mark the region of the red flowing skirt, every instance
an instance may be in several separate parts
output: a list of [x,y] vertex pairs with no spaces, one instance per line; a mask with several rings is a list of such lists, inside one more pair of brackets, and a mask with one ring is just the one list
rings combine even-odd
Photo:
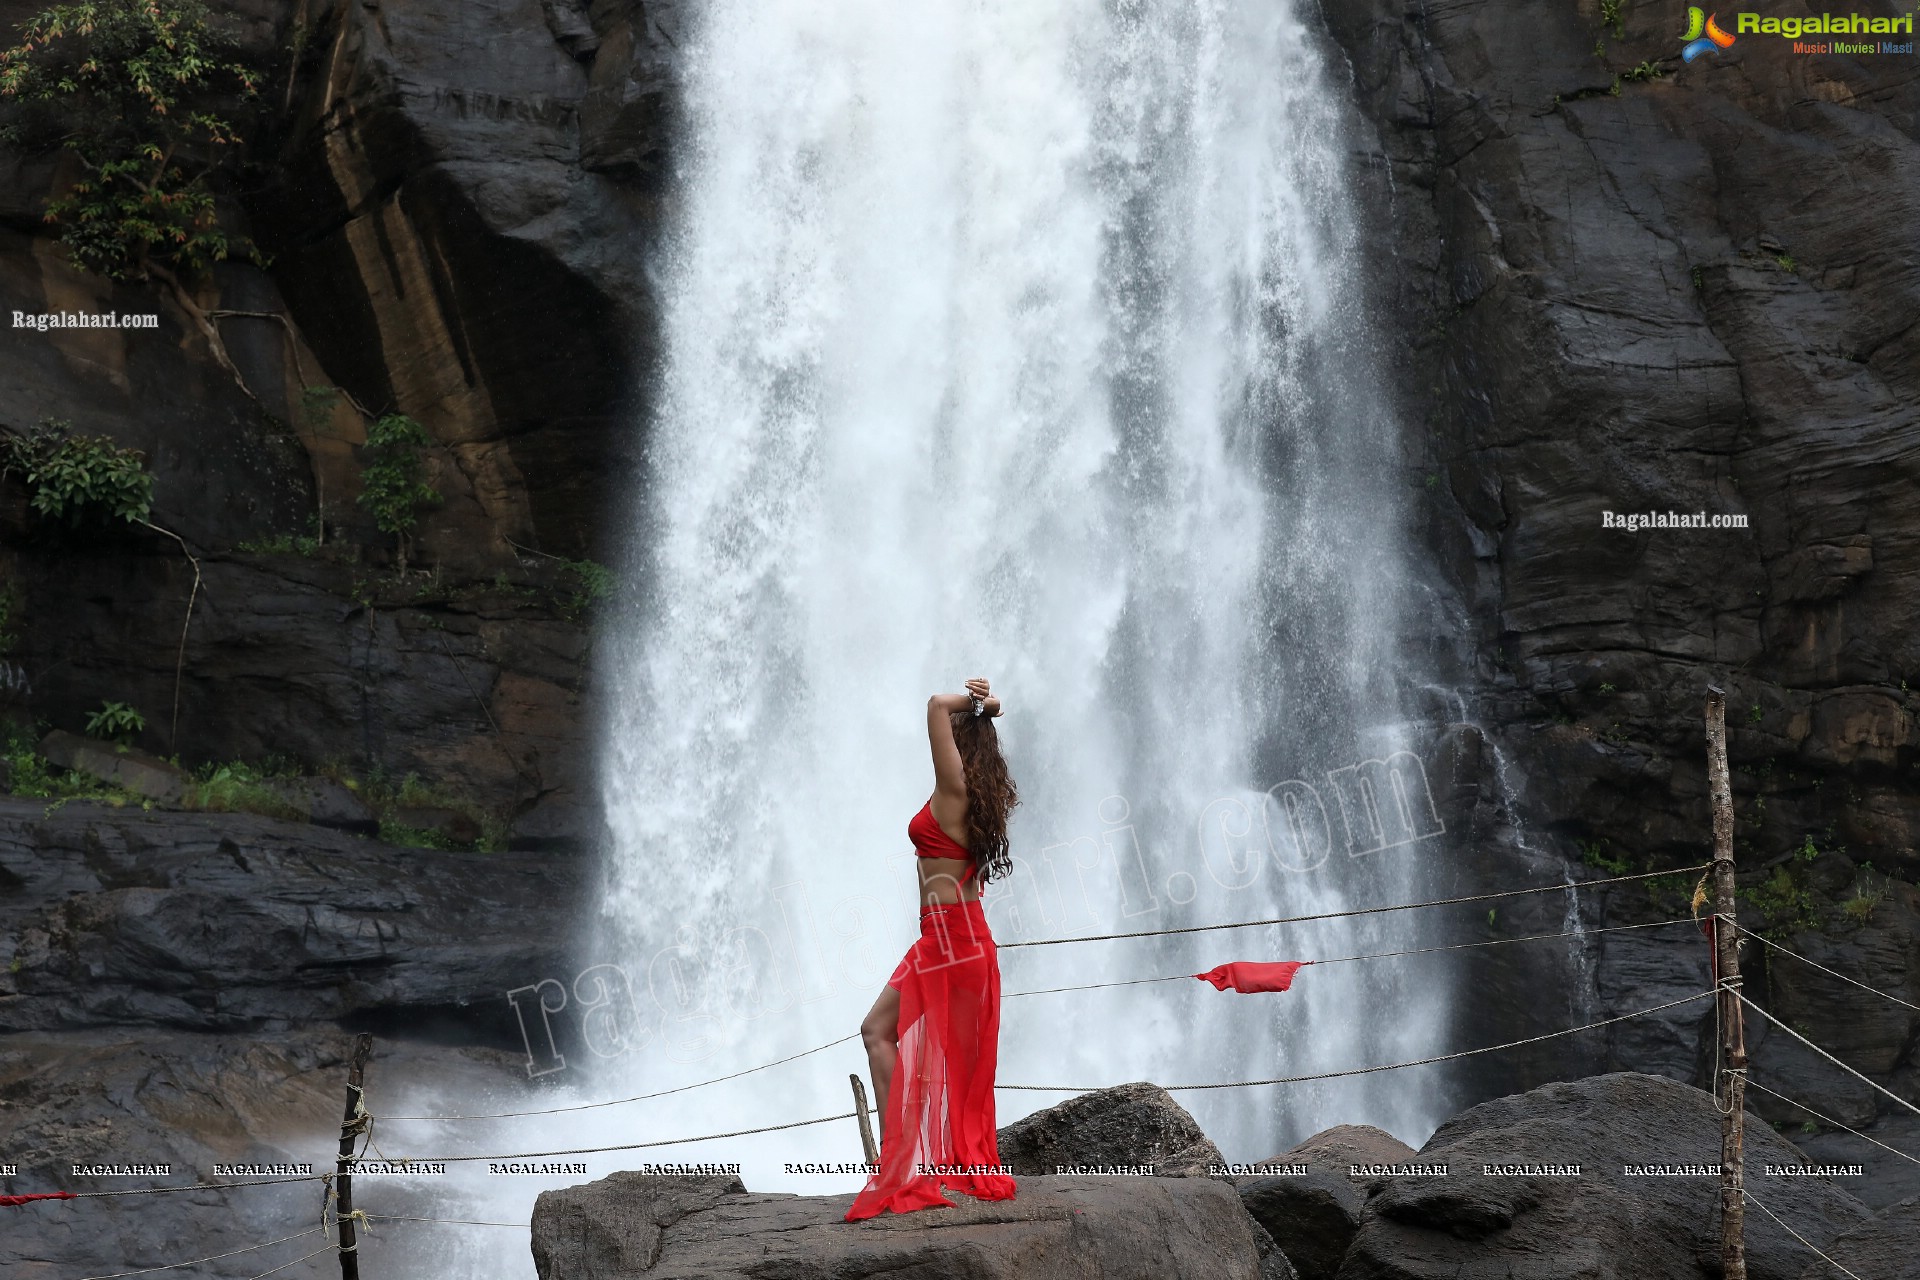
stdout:
[[898,1213],[953,1204],[942,1193],[943,1187],[986,1200],[1013,1199],[1016,1184],[999,1163],[994,1091],[999,1023],[1000,981],[996,948],[979,901],[930,905],[921,912],[921,934],[887,983],[901,993],[897,1035],[899,1056],[885,1101],[880,1168],[855,1199],[844,1220],[854,1222],[888,1210]]

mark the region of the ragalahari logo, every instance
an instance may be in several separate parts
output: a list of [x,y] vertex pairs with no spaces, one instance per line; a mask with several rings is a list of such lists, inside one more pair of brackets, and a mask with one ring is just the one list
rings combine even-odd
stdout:
[[1690,63],[1702,53],[1729,47],[1735,42],[1735,36],[1722,29],[1715,20],[1716,15],[1707,14],[1699,7],[1693,6],[1688,8],[1688,27],[1683,37],[1682,55],[1685,62]]

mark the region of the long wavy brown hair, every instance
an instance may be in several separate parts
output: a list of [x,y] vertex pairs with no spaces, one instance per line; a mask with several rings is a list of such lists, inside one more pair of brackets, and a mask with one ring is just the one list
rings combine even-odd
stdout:
[[992,718],[963,712],[952,715],[953,737],[962,760],[967,794],[967,823],[970,849],[981,883],[1011,875],[1012,868],[1007,835],[1009,813],[1019,804],[1019,794],[1000,749]]

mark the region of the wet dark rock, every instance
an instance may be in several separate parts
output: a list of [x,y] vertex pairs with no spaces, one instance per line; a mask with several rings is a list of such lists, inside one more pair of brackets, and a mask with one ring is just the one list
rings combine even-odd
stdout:
[[1400,1164],[1415,1157],[1414,1149],[1372,1126],[1342,1125],[1322,1132],[1264,1164],[1307,1166],[1303,1176],[1254,1176],[1235,1179],[1242,1201],[1251,1216],[1265,1229],[1289,1259],[1302,1280],[1332,1280],[1358,1228],[1366,1197],[1365,1184],[1349,1175],[1351,1165]]
[[[518,591],[466,590],[455,596],[392,584],[371,608],[353,597],[365,578],[354,566],[306,556],[204,556],[202,594],[186,649],[177,739],[183,760],[209,762],[291,759],[310,768],[343,761],[356,774],[378,767],[395,779],[413,774],[508,819],[540,797],[554,804],[577,804],[589,748],[580,704],[590,657],[583,626],[556,616],[550,602]],[[16,584],[27,601],[23,642],[41,673],[23,710],[56,723],[78,723],[102,699],[102,672],[112,672],[113,696],[147,712],[148,730],[140,745],[170,752],[167,719],[156,712],[173,704],[174,661],[153,662],[151,644],[126,619],[174,617],[192,580],[179,558],[98,548],[45,554],[24,562]],[[365,829],[356,802],[310,779],[294,807],[318,803],[324,825]],[[8,551],[0,544],[0,576],[5,576]]]
[[147,812],[71,802],[49,813],[44,800],[0,800],[0,1000],[0,1032],[111,1025],[236,1030],[358,1017],[505,1048],[522,1042],[504,992],[563,970],[582,883],[580,863],[556,856],[404,849],[312,826],[250,815]]
[[[1920,797],[1909,781],[1920,742],[1920,542],[1894,532],[1919,526],[1920,258],[1902,248],[1901,212],[1920,206],[1920,126],[1905,59],[1797,57],[1790,40],[1750,39],[1686,65],[1677,61],[1672,11],[1624,4],[1614,26],[1594,6],[1566,5],[1518,26],[1502,5],[1358,0],[1322,7],[1360,110],[1354,147],[1388,360],[1407,428],[1409,485],[1436,571],[1455,597],[1431,630],[1470,633],[1441,651],[1471,705],[1447,718],[1474,721],[1486,738],[1478,780],[1445,786],[1464,884],[1489,887],[1598,876],[1603,859],[1638,871],[1700,862],[1709,834],[1701,708],[1707,684],[1726,687],[1745,922],[1838,941],[1843,970],[1918,1004],[1908,961],[1877,943],[1849,956],[1839,909],[1863,863],[1911,882],[1920,875]],[[1704,948],[1680,928],[1535,947],[1523,966],[1496,948],[1460,957],[1460,1043],[1492,1043],[1648,1007],[1704,987]],[[1692,1006],[1465,1064],[1456,1077],[1465,1097],[1492,1097],[1547,1079],[1632,1066],[1704,1084],[1705,1006]],[[1814,1010],[1826,989],[1800,1012],[1863,1048],[1877,1082],[1891,1086],[1918,1066],[1909,1010],[1884,1002]],[[1792,908],[1755,920],[1764,885],[1811,838],[1823,865],[1841,867],[1840,885],[1805,877],[1819,921],[1795,927]],[[1685,891],[1630,885],[1580,895],[1579,916],[1593,926],[1685,915]],[[1783,1058],[1796,1093],[1831,1114],[1886,1110],[1835,1071],[1820,1079]],[[1674,510],[1747,516],[1746,529],[1604,529],[1602,514]],[[1570,903],[1501,904],[1499,929],[1558,932]]]
[[[1842,1234],[1821,1249],[1833,1262],[1860,1276],[1880,1276],[1897,1277],[1914,1274],[1920,1266],[1920,1199],[1909,1199],[1886,1209],[1868,1222]],[[1809,1263],[1797,1280],[1826,1280],[1838,1274],[1828,1262],[1816,1259]]]
[[1136,1082],[1077,1096],[1001,1127],[998,1136],[999,1158],[1018,1175],[1040,1175],[1093,1166],[1153,1166],[1156,1176],[1206,1176],[1210,1165],[1224,1164],[1224,1157],[1191,1116],[1166,1091],[1150,1083]]
[[38,750],[48,761],[63,768],[79,771],[161,803],[174,804],[181,800],[191,779],[184,770],[158,757],[131,747],[87,738],[62,730],[56,730],[44,736]]
[[733,1177],[655,1177],[622,1172],[600,1181],[540,1195],[532,1220],[534,1258],[541,1280],[612,1280],[644,1274],[658,1280],[731,1280],[776,1276],[829,1280],[911,1276],[919,1280],[1019,1280],[1041,1276],[1083,1280],[1280,1280],[1286,1273],[1261,1267],[1253,1226],[1226,1183],[1208,1178],[1021,1177],[1014,1201],[978,1202],[955,1196],[956,1207],[843,1223],[852,1196],[813,1197],[749,1192]]
[[390,809],[389,820],[399,826],[441,838],[456,844],[469,844],[479,837],[481,829],[471,816],[459,810],[443,806],[421,805],[402,805]]
[[[1846,1188],[1871,1209],[1884,1210],[1906,1200],[1920,1198],[1920,1165],[1894,1155],[1857,1134],[1816,1125],[1810,1130],[1802,1124],[1793,1124],[1782,1132],[1816,1164],[1859,1164],[1866,1169],[1865,1177],[1845,1180]],[[1920,1152],[1920,1117],[1897,1107],[1871,1125],[1862,1127],[1859,1132],[1902,1153]],[[1765,1095],[1751,1088],[1748,1093],[1750,1103],[1767,1100]]]
[[[1342,1280],[1506,1280],[1527,1275],[1572,1280],[1696,1280],[1718,1268],[1717,1176],[1625,1176],[1626,1166],[1691,1165],[1717,1170],[1721,1126],[1710,1095],[1662,1077],[1617,1073],[1555,1084],[1474,1106],[1441,1126],[1419,1152],[1419,1164],[1444,1163],[1446,1176],[1392,1176],[1370,1182],[1358,1232],[1337,1275]],[[1752,1195],[1777,1211],[1790,1204],[1793,1228],[1819,1248],[1867,1222],[1872,1213],[1833,1179],[1767,1177],[1766,1165],[1804,1166],[1807,1156],[1752,1117],[1747,1125],[1746,1180]],[[1806,1247],[1760,1213],[1748,1212],[1746,1230],[1749,1275],[1756,1280],[1798,1280],[1808,1261]],[[1485,1176],[1485,1165],[1580,1166],[1580,1176]]]
[[373,812],[353,790],[328,777],[302,777],[289,780],[276,780],[266,784],[281,800],[313,824],[361,834],[373,834],[380,824]]
[[[350,1034],[334,1027],[245,1035],[97,1028],[81,1031],[0,1034],[0,1164],[14,1165],[19,1173],[0,1177],[0,1194],[109,1190],[248,1179],[215,1173],[214,1164],[313,1165],[315,1173],[331,1172],[343,1106]],[[167,1265],[275,1241],[319,1224],[320,1183],[308,1181],[240,1190],[39,1203],[10,1210],[0,1237],[0,1275],[96,1275]],[[428,1085],[472,1097],[527,1097],[525,1074],[515,1056],[481,1049],[411,1044],[379,1038],[365,1079],[377,1111],[408,1110]],[[375,1238],[363,1247],[368,1274],[419,1276],[443,1274],[434,1250],[445,1241],[376,1229]],[[179,1274],[241,1280],[320,1249],[318,1234],[268,1250],[201,1264]],[[359,1204],[371,1212],[448,1216],[434,1211],[434,1189],[361,1181]],[[73,1164],[170,1164],[170,1173],[152,1178],[75,1176]],[[318,1280],[340,1275],[336,1257],[325,1255],[276,1274]]]

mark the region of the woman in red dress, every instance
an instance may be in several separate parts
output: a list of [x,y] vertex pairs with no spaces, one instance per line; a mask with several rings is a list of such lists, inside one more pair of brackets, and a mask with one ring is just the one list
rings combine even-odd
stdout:
[[979,901],[983,882],[1011,872],[1006,833],[1007,817],[1019,800],[991,724],[1002,708],[984,679],[974,679],[964,694],[936,695],[928,700],[928,729],[935,774],[935,792],[907,827],[918,859],[921,933],[861,1025],[876,1097],[881,1103],[882,1145],[879,1167],[845,1216],[850,1223],[879,1214],[951,1205],[942,1187],[980,1199],[1012,1199],[1016,1185],[999,1164],[994,1099],[1000,989],[996,950]]

